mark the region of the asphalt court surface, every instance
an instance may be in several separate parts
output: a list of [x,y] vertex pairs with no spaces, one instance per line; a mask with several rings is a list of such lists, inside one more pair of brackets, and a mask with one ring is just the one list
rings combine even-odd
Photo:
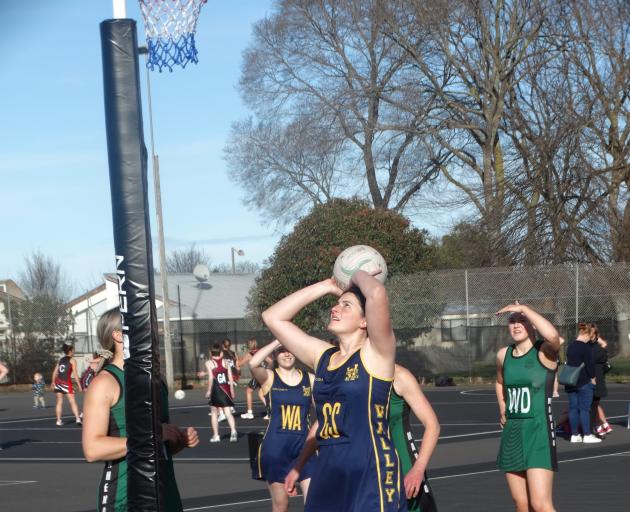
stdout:
[[[0,507],[8,512],[38,510],[76,512],[95,510],[95,493],[102,469],[102,463],[87,464],[83,459],[81,448],[81,431],[70,416],[63,416],[68,423],[61,427],[55,426],[53,393],[47,393],[47,409],[33,411],[30,392],[0,393],[0,490]],[[458,386],[447,388],[423,388],[439,417],[442,427],[439,443],[430,465],[429,474],[440,511],[461,511],[500,512],[514,510],[504,477],[495,467],[500,432],[494,386]],[[228,443],[229,429],[225,423],[221,423],[222,443],[211,445],[208,411],[202,390],[190,390],[183,401],[171,400],[171,420],[181,426],[194,426],[199,431],[201,442],[198,447],[184,451],[176,457],[176,475],[186,511],[270,511],[271,507],[265,484],[251,479],[248,460],[247,431],[264,431],[263,408],[257,403],[255,420],[237,419],[238,443]],[[630,385],[609,384],[609,395],[602,403],[614,429],[602,443],[592,445],[572,444],[562,438],[558,439],[559,470],[554,482],[554,501],[557,510],[575,512],[597,510],[612,512],[630,511],[630,431],[626,428],[630,394]],[[558,417],[568,406],[566,394],[553,401],[554,417]],[[295,497],[290,502],[290,511],[303,511],[302,497]],[[417,440],[422,437],[422,426],[415,420],[413,425]],[[243,404],[241,400],[236,407],[243,413]],[[69,406],[64,402],[64,413],[69,414]]]

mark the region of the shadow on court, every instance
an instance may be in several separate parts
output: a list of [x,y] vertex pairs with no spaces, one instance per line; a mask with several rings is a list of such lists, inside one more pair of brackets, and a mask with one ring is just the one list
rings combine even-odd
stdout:
[[[96,509],[96,490],[102,469],[101,463],[88,464],[83,460],[80,443],[81,427],[71,422],[61,427],[55,427],[54,409],[32,410],[30,393],[0,393],[0,441],[4,449],[0,452],[0,480],[2,509],[7,511],[36,510],[92,511]],[[513,509],[503,474],[494,468],[500,433],[497,421],[497,407],[492,386],[464,387],[453,388],[425,388],[426,392],[437,412],[442,425],[441,440],[431,462],[429,473],[440,511],[505,512]],[[228,511],[263,512],[271,509],[265,484],[251,479],[248,460],[247,431],[263,431],[266,425],[260,403],[254,420],[236,420],[240,435],[238,443],[230,444],[226,439],[217,445],[209,445],[210,427],[207,407],[201,390],[192,390],[183,401],[172,401],[172,421],[182,426],[192,425],[198,429],[201,441],[197,448],[185,451],[176,457],[176,475],[186,511]],[[630,501],[630,430],[626,429],[630,385],[609,385],[609,396],[603,403],[614,429],[604,442],[596,445],[571,444],[565,439],[558,439],[558,456],[561,465],[554,484],[554,499],[557,510],[627,512]],[[553,405],[556,418],[567,408],[566,395],[562,395]],[[290,500],[290,511],[303,511],[302,496]],[[413,424],[417,439],[422,437],[422,429],[417,421]],[[230,429],[222,422],[221,433],[226,437]]]

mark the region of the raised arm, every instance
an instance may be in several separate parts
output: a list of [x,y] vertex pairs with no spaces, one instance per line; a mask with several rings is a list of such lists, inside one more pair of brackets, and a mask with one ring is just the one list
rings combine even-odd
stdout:
[[264,394],[267,390],[268,392],[267,386],[273,378],[273,372],[263,367],[263,363],[266,362],[267,357],[277,348],[281,346],[280,342],[278,340],[274,340],[256,352],[251,358],[249,362],[249,365],[252,375],[261,386]]
[[300,310],[315,301],[328,294],[341,295],[342,291],[332,279],[327,279],[299,290],[281,300],[264,311],[262,315],[263,321],[277,339],[303,363],[313,369],[322,353],[332,345],[309,335],[294,324],[292,320]]
[[397,393],[402,397],[425,428],[418,456],[413,466],[404,477],[404,485],[407,498],[415,497],[419,493],[426,469],[437,444],[440,432],[440,425],[434,410],[421,389],[415,377],[406,369],[397,365],[395,371],[394,387]]
[[361,291],[365,297],[366,301],[366,309],[365,313],[369,340],[371,347],[382,356],[393,361],[395,354],[396,342],[391,321],[388,296],[384,285],[373,276],[362,270],[358,270],[353,275],[351,280]]
[[[515,312],[524,315],[538,332],[541,337],[546,341],[545,346],[545,353],[553,359],[555,363],[555,358],[560,350],[561,344],[561,339],[559,334],[555,327],[546,319],[529,306],[520,304],[518,302],[507,306],[498,311],[497,315],[504,313],[510,313]],[[535,342],[535,340],[530,341]]]

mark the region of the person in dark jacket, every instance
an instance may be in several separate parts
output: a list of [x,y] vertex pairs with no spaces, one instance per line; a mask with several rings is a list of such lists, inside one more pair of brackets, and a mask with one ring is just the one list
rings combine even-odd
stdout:
[[571,429],[571,442],[576,443],[580,442],[593,443],[601,442],[601,439],[591,433],[590,412],[595,386],[595,367],[592,347],[588,344],[591,340],[591,325],[581,321],[578,325],[578,336],[569,345],[567,351],[566,364],[575,367],[583,366],[575,386],[566,385],[565,389],[569,397],[569,421]]
[[607,421],[605,413],[600,403],[602,398],[607,397],[607,389],[605,375],[606,370],[608,367],[608,358],[607,343],[604,339],[600,337],[598,328],[596,324],[591,324],[591,345],[593,352],[593,356],[595,367],[595,374],[596,382],[591,410],[591,426],[596,435],[602,437],[611,432],[612,428]]

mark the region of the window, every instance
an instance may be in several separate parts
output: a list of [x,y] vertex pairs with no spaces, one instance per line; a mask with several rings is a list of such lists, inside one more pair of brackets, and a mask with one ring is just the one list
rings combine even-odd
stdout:
[[442,341],[467,341],[467,332],[465,319],[441,319],[441,337]]

